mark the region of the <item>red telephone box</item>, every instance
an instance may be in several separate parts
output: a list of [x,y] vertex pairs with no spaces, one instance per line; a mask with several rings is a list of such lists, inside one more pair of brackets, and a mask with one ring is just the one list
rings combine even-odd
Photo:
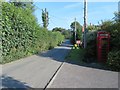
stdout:
[[110,34],[107,32],[103,31],[99,31],[97,34],[97,53],[98,61],[101,62],[106,62],[108,53],[109,52],[110,42]]

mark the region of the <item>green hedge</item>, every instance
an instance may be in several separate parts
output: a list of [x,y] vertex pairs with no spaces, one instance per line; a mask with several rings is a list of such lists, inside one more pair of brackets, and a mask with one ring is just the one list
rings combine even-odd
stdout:
[[[107,66],[109,66],[111,70],[120,71],[120,23],[118,20],[116,23],[116,20],[110,21],[109,20],[107,21],[102,22],[101,29],[106,31],[110,33],[110,51],[108,55],[107,64]],[[115,18],[117,18],[116,15]]]
[[108,57],[107,64],[111,69],[116,71],[120,71],[120,50],[118,51],[113,51],[109,52]]
[[85,51],[85,57],[84,55],[85,59],[84,61],[88,62],[92,62],[96,60],[97,56],[97,49],[96,51],[97,47],[97,42],[96,41],[97,35],[97,31],[90,31],[88,32],[87,32],[86,36],[87,40],[86,38],[87,45],[85,49],[86,53]]
[[58,32],[54,32],[48,31],[45,29],[40,27],[37,23],[37,21],[35,17],[32,13],[32,10],[29,8],[16,7],[13,3],[2,3],[2,19],[1,23],[2,29],[2,55],[3,59],[1,63],[6,63],[11,61],[16,60],[23,57],[34,54],[41,51],[52,48],[56,46],[61,43],[64,39],[64,37]]
[[111,49],[110,47],[111,50],[108,55],[107,65],[113,70],[118,71],[120,71],[120,22],[117,22],[113,23],[110,27],[109,25],[107,29],[106,27],[106,31],[110,32],[111,38],[111,42],[110,43]]

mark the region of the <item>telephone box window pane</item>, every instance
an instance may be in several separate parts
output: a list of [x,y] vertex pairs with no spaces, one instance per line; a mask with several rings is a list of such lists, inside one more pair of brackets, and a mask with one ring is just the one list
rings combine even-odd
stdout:
[[108,36],[108,34],[100,34],[100,36]]
[[107,38],[103,38],[101,41],[101,45],[104,46],[108,45],[108,39]]

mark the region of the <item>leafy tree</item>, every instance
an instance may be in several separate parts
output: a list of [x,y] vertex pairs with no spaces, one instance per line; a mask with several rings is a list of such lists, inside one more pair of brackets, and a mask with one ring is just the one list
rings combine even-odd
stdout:
[[65,38],[68,39],[70,38],[70,30],[67,30],[63,28],[59,27],[56,27],[51,30],[54,32],[59,32],[63,35],[64,35]]
[[32,0],[31,2],[23,2],[20,0],[10,0],[9,2],[14,4],[14,6],[23,8],[24,9],[30,9],[32,13],[33,12],[35,11],[35,7],[34,9],[35,5],[34,7]]
[[62,34],[64,35],[66,39],[69,39],[71,34],[70,30],[65,30]]
[[57,31],[61,32],[61,33],[65,31],[65,29],[60,27],[56,27],[52,29],[53,33],[55,31],[56,32]]
[[99,26],[101,26],[101,30],[102,30],[106,31],[110,33],[110,51],[108,55],[107,65],[113,70],[120,71],[120,59],[119,61],[120,55],[120,37],[119,39],[120,33],[120,22],[119,13],[115,13],[115,17],[113,18],[114,20],[113,21],[109,20],[105,21],[102,21],[102,24]]
[[101,30],[105,30],[111,26],[113,25],[113,21],[109,20],[105,21],[100,21],[103,23],[99,26],[101,26]]
[[0,17],[2,17],[0,25],[2,26],[0,34],[2,38],[1,37],[2,43],[2,51],[0,45],[0,49],[2,52],[2,59],[4,59],[0,63],[4,63],[9,62],[15,60],[16,60],[25,56],[31,55],[44,50],[53,48],[54,47],[61,43],[64,39],[63,35],[60,34],[62,33],[56,32],[47,31],[45,28],[40,27],[36,20],[36,18],[33,14],[31,9],[29,8],[23,9],[25,8],[17,7],[12,3],[3,2],[2,5],[2,15],[1,13]]
[[[76,21],[76,39],[79,40],[81,39],[82,35],[82,27],[79,22]],[[70,26],[71,28],[72,30],[73,28],[73,35],[71,39],[72,42],[75,43],[74,39],[75,37],[75,30],[74,32],[75,28],[75,22],[72,22]]]
[[42,15],[43,27],[46,28],[48,27],[49,22],[49,18],[48,13],[46,9],[46,7],[44,11],[42,8]]
[[[82,27],[79,22],[76,21],[76,30],[81,29],[82,29]],[[75,28],[75,22],[72,22],[70,26],[74,31]]]
[[99,29],[97,25],[88,25],[87,28],[87,30],[91,30],[90,31],[94,30],[98,30]]
[[20,0],[11,0],[8,2],[13,3],[14,3],[15,6],[24,8],[27,7],[28,4],[33,4],[33,2],[23,2]]
[[114,14],[115,15],[114,19],[116,22],[120,22],[120,12],[117,13],[116,11]]

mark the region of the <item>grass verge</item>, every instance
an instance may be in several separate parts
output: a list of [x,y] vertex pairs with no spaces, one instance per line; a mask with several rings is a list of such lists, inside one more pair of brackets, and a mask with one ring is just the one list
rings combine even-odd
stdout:
[[71,50],[68,56],[66,58],[68,63],[69,62],[79,64],[84,64],[84,62],[82,61],[84,58],[85,50],[83,49],[71,49]]
[[[66,62],[69,63],[81,66],[89,67],[94,68],[106,70],[111,70],[105,65],[107,64],[97,62],[97,60],[95,60],[92,62],[85,62],[84,60],[86,59],[85,54],[86,54],[86,50],[82,48],[78,49],[71,49],[70,53],[69,54],[66,58]],[[89,59],[88,58],[88,60],[89,60]]]

